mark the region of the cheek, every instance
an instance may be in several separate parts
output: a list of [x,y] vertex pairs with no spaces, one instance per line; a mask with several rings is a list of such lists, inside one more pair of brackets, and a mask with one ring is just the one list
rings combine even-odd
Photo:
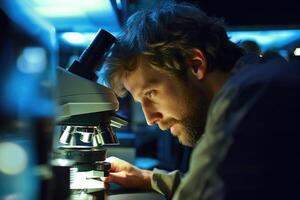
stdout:
[[166,79],[161,83],[159,88],[158,89],[159,93],[158,98],[158,105],[161,112],[167,117],[171,117],[179,120],[189,115],[189,110],[191,105],[189,105],[189,101],[187,101],[191,98],[191,94],[194,94],[195,92],[190,84],[178,80],[173,77]]
[[166,92],[164,96],[163,94],[161,98],[161,111],[166,113],[172,117],[176,119],[180,119],[188,114],[189,106],[190,106],[188,101],[186,100],[190,97],[186,96],[187,94],[183,92],[182,93],[182,89],[181,92]]

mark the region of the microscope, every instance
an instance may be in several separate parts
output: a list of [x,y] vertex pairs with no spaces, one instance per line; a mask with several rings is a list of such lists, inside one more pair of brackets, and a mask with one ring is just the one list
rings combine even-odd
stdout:
[[70,171],[70,187],[71,191],[83,191],[87,193],[104,190],[104,183],[100,181],[100,177],[108,176],[110,168],[110,163],[105,162],[106,156],[106,146],[118,145],[119,143],[113,128],[120,128],[128,122],[115,114],[119,107],[118,101],[113,91],[110,89],[97,83],[97,78],[96,71],[99,70],[108,51],[116,40],[113,35],[102,29],[97,34],[95,38],[90,45],[81,55],[67,70],[59,67],[57,68],[58,86],[58,106],[59,110],[56,119],[56,124],[61,130],[59,141],[61,145],[53,151],[52,162],[71,162]]

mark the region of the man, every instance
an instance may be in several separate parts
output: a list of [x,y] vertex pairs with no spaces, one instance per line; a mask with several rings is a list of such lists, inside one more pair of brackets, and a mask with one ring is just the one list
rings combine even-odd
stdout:
[[300,115],[300,80],[300,70],[298,66],[281,62],[267,61],[255,55],[244,55],[240,48],[229,40],[222,22],[218,19],[209,17],[199,9],[187,4],[168,4],[151,10],[139,11],[129,18],[107,62],[106,80],[120,97],[128,91],[136,101],[141,104],[148,125],[158,125],[161,130],[169,130],[184,145],[194,147],[189,170],[182,179],[178,171],[167,173],[158,170],[150,171],[140,169],[122,160],[115,158],[107,158],[113,165],[109,176],[102,181],[118,183],[124,187],[153,189],[172,199],[277,199],[287,199],[296,194],[299,178],[298,157],[299,131],[297,123]]

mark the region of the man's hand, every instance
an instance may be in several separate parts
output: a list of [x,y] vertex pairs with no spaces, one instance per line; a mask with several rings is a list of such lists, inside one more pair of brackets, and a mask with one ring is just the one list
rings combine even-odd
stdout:
[[110,157],[105,160],[105,161],[111,163],[111,167],[109,176],[107,177],[102,177],[101,180],[106,183],[113,182],[111,183],[116,183],[120,185],[125,188],[130,188],[147,189],[151,189],[151,180],[153,173],[152,171],[147,170],[143,170],[138,168],[123,160],[119,159],[115,157]]

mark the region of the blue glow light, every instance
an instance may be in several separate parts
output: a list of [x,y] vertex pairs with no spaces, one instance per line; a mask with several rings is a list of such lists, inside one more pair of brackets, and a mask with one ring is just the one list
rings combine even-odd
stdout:
[[[8,132],[10,139],[6,140],[1,137],[0,146],[0,189],[1,187],[0,193],[1,199],[37,199],[38,195],[39,183],[38,176],[35,175],[35,164],[33,159],[34,151],[33,153],[34,146],[34,142],[31,140],[14,136],[19,135],[15,132]],[[22,134],[23,137],[27,134],[29,129],[24,128]],[[30,181],[30,184],[27,183]]]
[[86,1],[78,0],[42,0],[44,1],[36,0],[30,0],[34,6],[35,11],[36,11],[43,16],[48,17],[66,17],[83,16],[88,12],[104,12],[111,9],[111,5],[110,1],[106,0],[90,0]]
[[[65,32],[60,35],[60,38],[64,40],[66,42],[72,45],[76,46],[87,47],[93,40],[96,36],[97,32],[86,32],[82,33],[76,32]],[[114,35],[116,34],[114,33],[110,32]]]
[[63,39],[69,43],[72,44],[77,45],[84,44],[88,41],[86,41],[88,38],[82,34],[77,32],[66,32],[61,35],[62,39]]
[[24,116],[28,117],[35,116],[54,116],[54,103],[48,95],[50,95],[45,91],[49,91],[47,84],[43,84],[40,74],[28,74],[22,73],[16,69],[11,75],[7,77],[7,81],[4,87],[4,94],[2,97],[2,101],[5,106],[5,109],[11,113],[18,113],[19,116]]
[[134,164],[140,168],[145,169],[151,169],[159,164],[159,161],[155,159],[146,157],[139,157],[136,159]]
[[274,48],[279,48],[283,46],[300,38],[300,30],[295,29],[291,29],[289,30],[272,30],[252,31],[229,31],[228,34],[231,40],[232,41],[236,43],[239,42],[246,40],[252,40],[256,42],[261,46],[262,50],[266,50],[266,49],[271,47]]
[[294,51],[294,55],[296,56],[300,56],[300,48],[296,48]]
[[[263,51],[269,48],[279,48],[296,40],[300,38],[300,30],[296,29],[292,29],[288,30],[274,30],[252,31],[229,31],[228,34],[231,40],[236,43],[246,40],[252,40],[258,43],[261,47]],[[89,45],[96,35],[96,32],[66,32],[61,34],[61,38],[66,42],[72,45],[85,47]],[[114,36],[118,33],[113,33]]]
[[116,3],[119,10],[123,9],[122,8],[122,1],[120,0],[116,0]]
[[46,68],[47,63],[46,50],[40,47],[26,47],[22,52],[18,58],[17,61],[17,66],[20,71],[24,73],[38,73],[43,72]]
[[[54,26],[57,31],[65,30],[80,31],[95,31],[100,27],[104,28],[109,31],[120,31],[120,26],[118,17],[112,4],[111,0],[89,0],[85,1],[79,0],[18,0],[4,0],[6,3],[6,8],[15,14],[16,20],[19,24],[24,24],[25,29],[28,25],[28,21],[23,19],[21,13],[25,13],[32,16],[32,18],[38,19]],[[35,29],[31,29],[30,25],[29,27],[30,30],[36,33],[40,33]]]
[[0,172],[1,172],[8,175],[14,175],[19,174],[23,172],[27,166],[28,162],[28,156],[26,152],[23,147],[15,143],[9,142],[1,142],[0,145]]

